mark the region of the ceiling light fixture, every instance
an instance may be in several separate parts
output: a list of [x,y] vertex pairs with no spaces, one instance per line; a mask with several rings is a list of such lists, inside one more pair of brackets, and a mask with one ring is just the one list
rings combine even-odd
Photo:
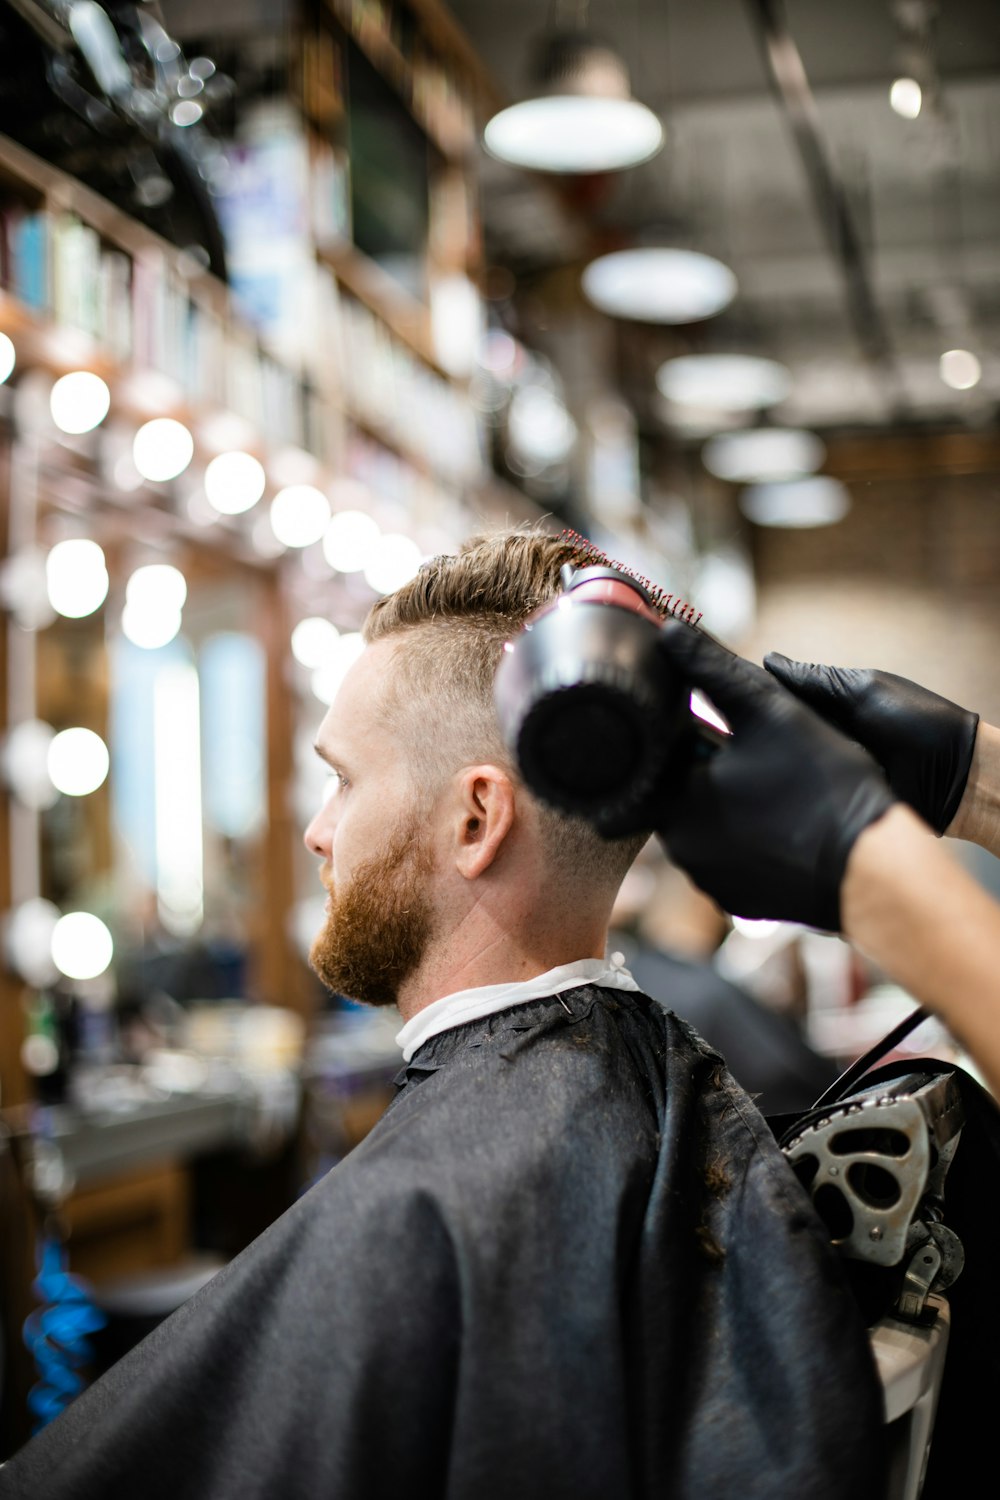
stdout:
[[669,400],[677,404],[721,411],[740,411],[761,409],[777,404],[788,395],[791,384],[790,371],[775,360],[736,354],[704,354],[675,357],[661,365],[656,376],[657,389]]
[[790,528],[811,528],[834,524],[842,519],[850,509],[850,496],[843,483],[828,476],[816,476],[748,486],[740,495],[739,507],[748,520],[759,526]]
[[697,321],[717,314],[733,300],[737,289],[736,278],[727,266],[707,255],[680,249],[650,247],[619,251],[600,257],[589,264],[582,275],[583,292],[594,306],[612,316],[656,323],[679,324]]
[[981,380],[982,368],[979,359],[973,352],[960,348],[945,351],[939,359],[939,371],[941,380],[949,387],[956,390],[965,390],[974,387]]
[[498,112],[486,125],[483,138],[485,148],[492,156],[518,167],[559,174],[589,174],[619,170],[648,160],[663,146],[663,127],[654,112],[632,97],[628,70],[621,56],[609,45],[582,30],[552,34],[542,38],[533,71],[534,96]]
[[889,102],[894,112],[906,119],[913,120],[919,116],[922,105],[922,90],[919,81],[909,77],[900,77],[893,82],[890,89]]
[[709,472],[722,480],[741,483],[762,483],[800,478],[815,472],[825,459],[825,445],[814,433],[799,429],[765,427],[718,434],[709,439],[702,451],[702,459]]

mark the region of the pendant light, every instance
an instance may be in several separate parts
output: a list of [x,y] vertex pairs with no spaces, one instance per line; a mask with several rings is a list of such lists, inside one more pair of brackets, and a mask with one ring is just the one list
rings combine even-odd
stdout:
[[663,144],[664,130],[655,113],[632,96],[628,67],[614,48],[581,26],[574,30],[545,33],[536,52],[530,97],[497,113],[486,125],[483,140],[487,153],[512,165],[554,174],[590,174],[621,170],[654,157]]
[[695,322],[716,315],[732,301],[737,291],[737,281],[731,270],[718,260],[699,252],[669,247],[642,246],[608,253],[592,261],[583,271],[582,288],[585,296],[598,309],[613,317],[673,325]]
[[713,353],[677,356],[662,364],[656,374],[657,385],[662,395],[677,405],[728,412],[759,410],[778,404],[787,397],[791,388],[790,371],[777,361],[749,355]]
[[765,483],[802,478],[815,473],[823,463],[826,455],[825,445],[816,434],[801,429],[762,427],[753,429],[719,433],[708,440],[701,453],[706,468],[718,478],[734,483]]
[[742,490],[738,502],[740,511],[757,526],[797,529],[814,528],[835,524],[844,518],[850,509],[850,494],[842,482],[827,475],[812,475],[779,481],[749,485]]

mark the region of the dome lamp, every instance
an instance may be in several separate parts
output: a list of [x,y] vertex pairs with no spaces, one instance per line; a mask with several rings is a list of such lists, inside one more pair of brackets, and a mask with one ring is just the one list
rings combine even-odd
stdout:
[[584,270],[582,284],[584,294],[593,305],[610,316],[671,325],[694,322],[716,315],[734,299],[737,289],[736,277],[728,267],[708,255],[683,249],[647,246],[612,252],[594,260]]
[[648,160],[661,148],[665,134],[656,114],[632,96],[628,70],[621,56],[609,45],[583,30],[547,34],[541,41],[533,71],[534,95],[495,114],[486,125],[482,143],[489,154],[514,166],[557,174],[592,174],[619,170]]

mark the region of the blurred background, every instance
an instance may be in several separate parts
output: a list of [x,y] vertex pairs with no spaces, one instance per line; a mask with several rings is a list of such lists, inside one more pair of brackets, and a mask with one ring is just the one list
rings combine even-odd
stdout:
[[[325,792],[312,742],[372,602],[471,534],[524,521],[574,530],[698,608],[711,632],[758,661],[765,651],[902,672],[1000,723],[1000,186],[1000,14],[988,0],[552,0],[214,0],[0,0],[0,844],[0,1460],[79,1387],[223,1265],[366,1133],[392,1096],[398,1021],[325,992],[306,963],[324,897],[300,834]],[[697,1024],[767,1111],[803,1108],[914,1003],[839,939],[780,924],[732,922],[649,845],[623,889],[613,936],[643,986]],[[29,1318],[40,1309],[77,1318],[63,1354],[55,1357]],[[942,1029],[927,1023],[906,1044],[916,1052],[960,1056]],[[997,861],[957,845],[976,878],[1000,896]]]

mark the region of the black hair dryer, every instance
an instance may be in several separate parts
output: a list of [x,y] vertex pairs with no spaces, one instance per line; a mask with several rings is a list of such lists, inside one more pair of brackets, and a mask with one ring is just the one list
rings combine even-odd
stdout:
[[575,568],[568,564],[562,569],[563,591],[529,618],[519,634],[507,643],[495,679],[495,699],[502,735],[527,786],[539,799],[559,811],[584,818],[608,839],[648,830],[655,821],[650,801],[673,759],[691,754],[697,742],[721,738],[690,713],[690,688],[674,671],[655,643],[663,620],[643,585],[610,566]]

